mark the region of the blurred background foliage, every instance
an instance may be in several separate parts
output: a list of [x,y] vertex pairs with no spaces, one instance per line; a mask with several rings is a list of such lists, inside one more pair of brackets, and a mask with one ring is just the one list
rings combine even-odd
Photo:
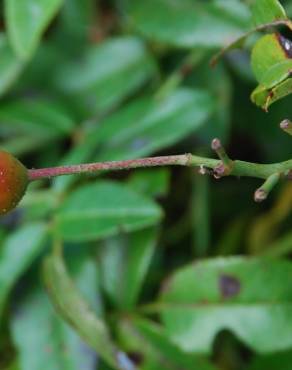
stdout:
[[[188,168],[162,168],[127,171],[100,176],[67,177],[34,183],[18,208],[0,220],[0,368],[6,370],[104,370],[108,369],[179,370],[292,370],[292,239],[291,226],[292,184],[280,183],[264,204],[255,204],[251,196],[261,182],[248,178],[224,178],[219,181]],[[210,156],[210,139],[217,136],[224,142],[231,158],[261,163],[282,161],[292,157],[291,138],[278,128],[279,121],[292,116],[291,96],[281,100],[271,106],[268,113],[251,103],[250,95],[259,81],[261,90],[253,101],[263,106],[267,88],[276,88],[290,76],[286,68],[270,77],[268,87],[255,55],[251,71],[250,52],[260,33],[253,34],[247,41],[244,49],[231,51],[212,69],[209,64],[211,56],[257,24],[287,17],[277,1],[194,0],[1,0],[0,69],[0,146],[17,156],[30,168],[106,160],[114,160],[190,152]],[[266,52],[271,44],[265,43],[259,53],[260,59],[270,56]],[[292,1],[283,1],[287,14],[292,16]],[[292,31],[280,26],[281,33],[289,39]]]

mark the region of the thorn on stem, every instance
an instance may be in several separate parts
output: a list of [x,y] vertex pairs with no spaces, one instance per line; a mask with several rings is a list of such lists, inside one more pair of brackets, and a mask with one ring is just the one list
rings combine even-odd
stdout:
[[216,153],[221,160],[222,164],[221,162],[214,170],[215,178],[220,178],[220,177],[229,175],[232,171],[233,166],[233,162],[228,156],[221,142],[218,138],[216,138],[212,140],[211,147]]
[[223,149],[223,147],[220,140],[218,138],[214,138],[212,141],[211,146],[212,150],[216,151],[216,152],[220,150],[221,149]]
[[280,124],[280,128],[287,133],[287,134],[292,135],[292,122],[288,119],[284,119]]

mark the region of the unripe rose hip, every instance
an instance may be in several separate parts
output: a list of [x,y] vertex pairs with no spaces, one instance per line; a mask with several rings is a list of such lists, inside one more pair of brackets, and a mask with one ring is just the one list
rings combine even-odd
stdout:
[[26,168],[22,163],[9,153],[4,151],[0,150],[0,215],[8,212],[16,207],[16,206],[22,198],[26,190],[28,183],[28,172]]

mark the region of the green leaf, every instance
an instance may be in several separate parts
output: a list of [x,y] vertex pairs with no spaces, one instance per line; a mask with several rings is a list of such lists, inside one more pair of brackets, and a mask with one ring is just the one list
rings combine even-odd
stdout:
[[134,172],[129,178],[128,183],[129,186],[138,192],[154,197],[159,197],[166,196],[168,192],[169,188],[170,177],[170,173],[169,169],[165,168],[156,168],[154,169],[142,169],[144,170]]
[[268,72],[264,75],[261,82],[262,86],[263,86],[268,89],[273,87],[279,84],[291,75],[292,64],[292,60],[286,60],[284,61],[279,63],[271,67]]
[[[97,317],[91,310],[88,305],[74,285],[67,271],[63,260],[60,256],[55,254],[46,259],[43,269],[43,273],[47,289],[50,297],[53,303],[58,310],[60,315],[70,324],[85,341],[92,348],[110,365],[116,369],[123,370],[127,370],[127,366],[122,366],[123,361],[129,361],[124,353],[120,352],[112,341],[109,332],[105,323],[102,319]],[[129,369],[135,369],[129,366]]]
[[56,216],[56,224],[62,236],[66,240],[77,241],[94,240],[104,238],[118,233],[122,230],[127,232],[134,231],[156,224],[162,218],[162,212],[159,206],[155,204],[152,200],[137,193],[128,187],[118,183],[107,181],[99,181],[98,183],[83,186],[71,193],[62,205]]
[[20,135],[22,136],[8,138],[3,141],[1,141],[1,148],[6,151],[11,153],[15,156],[19,157],[24,154],[28,153],[43,146],[44,142],[38,141],[37,141],[35,137],[31,137],[23,135]]
[[[253,71],[259,83],[263,84],[266,88],[270,88],[287,78],[292,67],[292,60],[289,60],[289,56],[285,48],[285,45],[288,40],[278,34],[268,34],[259,39],[253,48],[251,58],[251,63]],[[289,48],[291,44],[287,44]]]
[[39,190],[28,188],[28,189],[19,207],[23,212],[23,220],[26,222],[30,222],[39,220],[46,217],[50,216],[53,211],[57,208],[58,202],[58,195],[50,189],[43,189]]
[[202,126],[210,116],[213,111],[214,106],[214,102],[210,95],[203,90],[182,88],[177,90],[165,99],[161,100],[156,100],[152,98],[144,98],[136,100],[108,118],[93,132],[91,132],[91,141],[95,140],[95,145],[102,144],[100,152],[96,157],[97,160],[109,160],[122,159],[144,156],[171,145],[179,141]]
[[267,108],[266,104],[268,100],[269,96],[269,92],[264,86],[260,85],[258,85],[256,89],[252,92],[251,97],[252,102],[266,110],[267,110]]
[[[90,160],[112,160],[129,159],[149,155],[170,145],[174,144],[202,126],[211,115],[214,108],[214,101],[210,95],[203,90],[182,88],[177,90],[165,99],[158,100],[148,97],[137,99],[126,105],[118,111],[110,116],[88,131],[84,138],[67,156],[64,162],[67,164],[78,163]],[[56,179],[55,185],[58,190],[63,189],[73,180],[73,176],[71,179],[63,178]],[[98,155],[92,157],[96,151]]]
[[25,71],[21,76],[17,82],[16,88],[18,92],[25,93],[29,87],[29,91],[34,92],[33,96],[36,98],[39,96],[51,96],[57,100],[61,99],[56,94],[53,81],[57,71],[64,61],[67,50],[63,47],[59,47],[54,40],[49,39],[45,39],[40,44],[33,57],[26,66]]
[[192,370],[196,369],[203,370],[215,370],[215,368],[202,357],[192,354],[186,353],[182,351],[168,339],[162,327],[154,322],[138,317],[133,317],[129,318],[124,318],[117,323],[119,339],[128,352],[136,354],[136,357],[141,359],[140,362],[140,370],[177,370]]
[[283,19],[287,19],[287,16],[284,9],[278,0],[254,0],[251,5],[251,9],[253,21],[256,26],[267,23],[271,23],[271,22]]
[[284,97],[292,93],[292,78],[289,78],[284,81],[280,83],[269,91],[264,87],[260,84],[252,93],[251,98],[253,102],[267,111],[270,105]]
[[[19,363],[22,370],[38,370],[41,368],[48,370],[78,370],[83,369],[94,370],[96,366],[96,355],[62,319],[57,315],[49,301],[42,287],[37,287],[23,297],[17,303],[17,308],[11,320],[12,336],[14,344],[17,350]],[[74,280],[78,286],[86,287],[82,292],[92,300],[96,300],[97,288],[97,274],[96,265],[91,258],[83,256],[79,261],[79,267],[74,273]]]
[[86,115],[99,113],[116,105],[122,100],[156,74],[156,66],[154,61],[141,40],[135,37],[126,37],[113,38],[98,45],[93,45],[89,46],[76,62],[69,61],[60,67],[55,77],[55,83],[61,91],[76,98],[76,103],[83,106]]
[[9,38],[14,50],[21,59],[29,59],[37,47],[43,33],[60,8],[64,0],[23,0],[20,2],[17,0],[5,0],[5,15]]
[[[59,32],[59,37],[68,42],[70,42],[76,47],[82,47],[85,43],[90,41],[90,29],[95,26],[98,10],[96,5],[96,1],[92,0],[84,0],[81,2],[78,0],[72,0],[68,1],[65,1],[64,6],[60,14],[61,29]],[[64,39],[62,37],[65,35]]]
[[181,269],[169,279],[161,295],[160,302],[157,307],[161,312],[161,316],[168,334],[172,341],[185,351],[207,353],[211,351],[213,339],[220,330],[229,329],[250,347],[258,352],[267,353],[288,348],[292,346],[292,336],[289,324],[292,316],[292,296],[290,286],[292,282],[292,263],[283,261],[267,259],[221,258],[199,262]]
[[266,109],[272,104],[276,101],[281,99],[291,94],[292,92],[292,78],[288,78],[288,79],[282,82],[276,86],[272,89],[266,102],[265,107]]
[[17,136],[24,137],[33,137],[39,146],[51,140],[69,135],[73,130],[75,126],[74,119],[62,105],[53,101],[41,99],[25,99],[17,100],[16,99],[0,104],[0,135],[16,138]]
[[99,254],[100,268],[103,288],[113,303],[119,308],[127,310],[132,309],[135,305],[152,258],[157,240],[157,229],[152,228],[140,231],[127,235],[108,239],[102,242]]
[[204,2],[185,0],[175,0],[171,1],[165,0],[136,0],[130,2],[130,17],[136,28],[144,35],[152,40],[173,46],[190,48],[195,47],[206,47],[211,48],[223,46],[232,39],[239,36],[247,27],[249,18],[247,9],[243,4],[238,1],[231,0]]
[[258,40],[252,51],[251,62],[254,73],[260,84],[253,92],[251,96],[252,101],[266,110],[274,102],[291,93],[290,81],[289,77],[292,69],[292,64],[290,47],[292,51],[292,42],[279,34],[270,34],[264,36]]
[[1,56],[0,71],[0,96],[4,94],[16,80],[20,74],[25,64],[20,60],[18,58],[14,53],[10,46],[6,37],[7,36],[0,32],[0,52]]
[[13,233],[2,243],[0,251],[0,315],[7,297],[10,291],[16,282],[34,260],[40,253],[45,244],[47,233],[47,228],[45,224],[39,223],[33,223],[22,227]]

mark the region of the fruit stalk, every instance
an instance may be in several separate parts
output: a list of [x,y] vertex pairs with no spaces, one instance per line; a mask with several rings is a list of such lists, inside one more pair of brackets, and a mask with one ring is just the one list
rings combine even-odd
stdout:
[[184,154],[180,155],[176,155],[152,157],[145,158],[116,161],[99,162],[95,163],[84,164],[38,169],[33,169],[29,170],[29,180],[31,181],[65,175],[88,173],[88,174],[97,173],[104,171],[121,170],[126,170],[136,168],[179,165],[177,166],[192,166],[196,165],[198,166],[202,164],[206,165],[210,168],[214,168],[218,163],[218,161],[214,159],[210,159],[194,156],[191,154]]

